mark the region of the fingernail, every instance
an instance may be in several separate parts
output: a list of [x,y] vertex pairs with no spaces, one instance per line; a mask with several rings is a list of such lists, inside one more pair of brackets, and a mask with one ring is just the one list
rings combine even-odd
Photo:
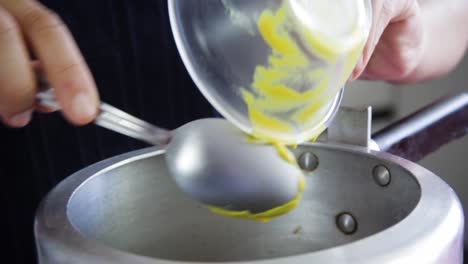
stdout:
[[349,82],[356,80],[357,77],[359,73],[359,71],[356,67],[355,71],[354,69],[349,79]]
[[93,102],[92,98],[87,94],[85,93],[79,93],[73,98],[72,105],[72,110],[75,116],[79,118],[85,119],[94,118],[96,114],[97,109]]
[[354,70],[347,80],[347,83],[350,83],[354,81],[354,74],[355,76]]
[[357,79],[360,73],[363,66],[363,59],[364,61],[363,55],[361,55],[357,62],[355,67],[351,75],[351,80],[353,81]]
[[356,63],[356,67],[362,67],[363,61],[364,57],[363,59],[364,55],[361,55],[359,59],[358,60],[357,65]]
[[32,114],[32,110],[28,110],[21,113],[16,114],[6,120],[6,121],[10,126],[19,128],[25,126],[30,122]]

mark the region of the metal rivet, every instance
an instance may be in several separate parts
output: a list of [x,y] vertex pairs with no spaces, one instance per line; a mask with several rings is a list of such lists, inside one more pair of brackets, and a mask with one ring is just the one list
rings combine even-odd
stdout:
[[391,175],[390,171],[386,167],[382,165],[377,165],[379,166],[374,167],[373,172],[373,177],[376,183],[380,186],[384,187],[389,185],[391,181]]
[[302,169],[308,171],[312,171],[316,169],[318,167],[319,163],[318,157],[314,154],[310,152],[306,152],[302,154],[301,154],[298,160],[299,165],[301,168]]
[[349,235],[355,233],[358,225],[356,220],[352,214],[348,213],[342,213],[336,216],[336,224],[339,230],[345,234]]

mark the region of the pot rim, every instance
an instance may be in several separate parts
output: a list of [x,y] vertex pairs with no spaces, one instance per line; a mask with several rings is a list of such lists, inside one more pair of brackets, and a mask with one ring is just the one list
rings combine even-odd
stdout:
[[[451,259],[455,256],[447,256],[449,249],[440,245],[448,245],[458,247],[462,253],[463,241],[464,218],[461,204],[455,192],[443,181],[436,175],[419,165],[400,157],[355,146],[348,146],[325,143],[307,143],[300,146],[319,147],[373,157],[398,165],[410,173],[417,181],[421,190],[421,195],[417,204],[410,214],[398,223],[370,236],[339,246],[313,252],[284,257],[248,261],[218,262],[212,263],[235,263],[239,264],[258,263],[278,264],[283,263],[306,263],[312,259],[321,263],[382,263],[394,259],[395,254],[399,255],[398,263],[426,263],[425,259],[442,261]],[[56,186],[43,200],[37,210],[34,226],[34,230],[39,258],[51,258],[63,257],[67,263],[82,263],[83,259],[92,259],[101,261],[105,263],[133,263],[137,264],[170,263],[174,264],[203,263],[197,262],[178,261],[147,257],[127,252],[107,246],[102,242],[86,238],[68,219],[67,208],[69,202],[77,190],[88,181],[111,170],[134,161],[158,155],[163,155],[165,151],[162,147],[152,147],[130,152],[107,159],[85,168],[71,175]],[[49,256],[51,251],[60,252],[60,256]]]

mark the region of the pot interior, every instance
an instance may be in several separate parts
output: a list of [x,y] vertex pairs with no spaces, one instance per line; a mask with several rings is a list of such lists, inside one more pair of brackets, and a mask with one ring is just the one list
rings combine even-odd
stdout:
[[[266,223],[255,222],[250,220],[228,218],[214,214],[179,191],[167,171],[163,154],[127,162],[94,176],[79,187],[69,201],[67,215],[73,225],[87,238],[101,242],[110,247],[139,255],[170,260],[197,261],[240,261],[266,259],[302,254],[347,244],[385,230],[405,218],[416,206],[421,194],[419,185],[411,174],[397,165],[380,159],[374,156],[347,150],[315,145],[311,146],[300,146],[294,151],[298,157],[305,152],[312,152],[319,160],[319,166],[312,172],[306,172],[307,188],[302,200],[297,208],[290,213]],[[337,215],[345,212],[351,214],[357,224],[357,229],[351,234],[346,234],[338,228],[336,223]],[[390,183],[384,187],[377,184],[373,176],[374,167],[382,164],[389,170],[391,177]]]

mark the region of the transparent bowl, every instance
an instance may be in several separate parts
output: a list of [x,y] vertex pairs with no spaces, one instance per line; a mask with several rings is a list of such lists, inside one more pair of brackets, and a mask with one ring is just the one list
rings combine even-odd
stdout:
[[[265,0],[261,1],[241,0],[199,0],[195,1],[177,0],[169,0],[169,9],[171,25],[179,52],[188,71],[197,86],[210,103],[226,118],[245,132],[260,138],[283,143],[296,144],[310,140],[319,135],[331,121],[340,104],[344,86],[360,56],[369,32],[371,19],[371,9],[370,0],[355,2],[355,10],[348,12],[348,8],[339,9],[326,6],[329,1],[319,0]],[[351,19],[353,27],[349,27],[350,23],[342,23],[342,27],[334,26],[332,18]],[[314,6],[304,6],[314,2],[321,3],[321,9],[328,8],[326,12],[313,12]],[[343,0],[336,0],[335,5],[340,2],[347,6],[351,1]]]

